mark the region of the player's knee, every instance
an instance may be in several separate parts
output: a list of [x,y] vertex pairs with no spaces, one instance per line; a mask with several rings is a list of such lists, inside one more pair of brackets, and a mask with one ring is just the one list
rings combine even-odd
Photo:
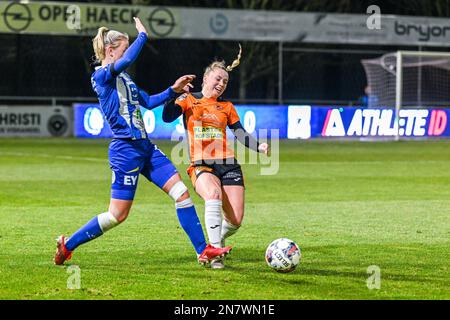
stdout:
[[230,224],[233,228],[237,230],[238,229],[241,227],[242,222],[243,218],[241,217],[233,217],[232,219],[228,219],[228,224]]
[[110,208],[110,212],[117,222],[117,224],[119,224],[126,220],[129,214],[129,209],[121,209],[123,210],[116,208]]
[[114,215],[118,223],[119,224],[123,222],[127,219],[128,215],[128,212],[118,212],[118,213]]
[[205,196],[205,200],[222,200],[222,193],[220,188],[216,187],[212,187],[207,190]]
[[187,191],[183,193],[176,201],[176,202],[180,202],[191,198],[190,197],[189,191]]
[[113,228],[119,224],[120,223],[117,219],[111,212],[107,211],[98,215],[98,221],[99,225],[103,232],[105,232]]
[[189,198],[190,197],[187,186],[181,181],[177,181],[172,187],[169,191],[168,194],[175,202],[180,202],[185,200]]
[[120,213],[116,218],[116,220],[117,220],[119,224],[123,222],[127,219],[128,215],[128,211],[127,213],[122,212],[124,213]]

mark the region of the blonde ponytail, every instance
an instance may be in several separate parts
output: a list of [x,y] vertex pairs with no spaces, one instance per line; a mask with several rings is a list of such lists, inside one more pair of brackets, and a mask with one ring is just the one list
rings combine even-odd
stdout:
[[105,35],[109,30],[108,28],[104,27],[100,27],[98,30],[97,34],[93,40],[93,47],[96,59],[99,62],[105,59],[105,54],[104,41]]
[[125,33],[122,33],[114,30],[110,30],[106,27],[99,27],[97,34],[93,40],[93,47],[96,59],[99,62],[103,61],[106,57],[105,50],[108,45],[114,48],[118,47],[120,45],[117,41],[124,40],[128,40],[129,36]]
[[223,69],[224,70],[228,72],[230,72],[240,64],[240,61],[242,52],[242,48],[240,44],[239,45],[239,52],[237,58],[233,61],[231,65],[227,66],[226,67],[225,61],[222,60],[213,62],[208,66],[205,69],[204,75],[205,75],[217,68]]
[[242,51],[242,48],[240,44],[239,45],[239,52],[237,58],[233,61],[231,65],[227,66],[225,70],[228,72],[230,72],[240,64],[241,55]]

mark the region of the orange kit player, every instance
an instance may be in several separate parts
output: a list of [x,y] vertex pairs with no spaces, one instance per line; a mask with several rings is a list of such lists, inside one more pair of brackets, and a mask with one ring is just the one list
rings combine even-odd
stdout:
[[[234,153],[227,145],[226,127],[229,127],[239,141],[247,147],[255,151],[267,154],[270,146],[266,143],[260,143],[243,128],[233,104],[220,98],[226,89],[229,78],[229,72],[240,64],[241,48],[238,56],[231,66],[226,66],[224,61],[215,61],[205,68],[201,92],[187,93],[166,102],[163,111],[163,120],[170,123],[183,114],[183,122],[188,136],[191,164],[187,171],[196,191],[205,202],[205,224],[210,243],[215,246],[224,247],[226,238],[235,233],[241,226],[244,214],[244,179],[240,164],[236,160]],[[219,269],[224,267],[224,258],[218,258],[211,261],[211,267]],[[222,208],[225,214],[222,218]]]

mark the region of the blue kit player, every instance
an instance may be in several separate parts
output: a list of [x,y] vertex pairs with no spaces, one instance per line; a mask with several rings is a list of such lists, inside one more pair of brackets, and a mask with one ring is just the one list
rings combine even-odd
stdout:
[[174,201],[179,222],[191,241],[197,254],[198,261],[203,264],[228,253],[232,247],[217,248],[206,243],[202,227],[187,188],[173,164],[147,137],[140,110],[141,106],[148,109],[152,109],[184,92],[196,76],[188,75],[181,77],[168,89],[158,94],[150,96],[138,87],[125,71],[137,58],[147,39],[146,29],[138,18],[134,18],[138,35],[137,39],[129,46],[128,35],[103,27],[99,28],[97,36],[93,40],[94,51],[97,59],[101,64],[92,75],[92,85],[98,97],[101,107],[113,133],[114,137],[109,146],[109,161],[112,172],[111,198],[108,211],[96,216],[68,238],[63,235],[58,237],[54,263],[59,266],[71,258],[73,251],[80,245],[96,238],[125,220],[131,208],[137,186],[139,174],[141,174],[169,195]]

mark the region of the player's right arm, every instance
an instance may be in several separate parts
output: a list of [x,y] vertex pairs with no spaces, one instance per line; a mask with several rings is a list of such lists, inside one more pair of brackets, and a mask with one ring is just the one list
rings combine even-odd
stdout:
[[191,82],[195,79],[195,75],[186,75],[177,79],[171,88],[175,91],[179,98],[174,97],[166,101],[164,105],[163,113],[162,117],[164,122],[172,122],[182,115],[188,106],[188,100],[186,99],[188,95],[190,90],[193,86]]
[[176,99],[174,98],[167,101],[164,105],[162,117],[163,121],[168,123],[172,122],[177,119],[177,118],[183,114],[183,111],[186,106],[186,101],[187,93],[184,93]]
[[152,109],[168,101],[173,100],[178,96],[183,93],[188,92],[190,87],[192,87],[191,82],[195,79],[195,75],[184,75],[176,80],[174,84],[170,87],[164,91],[158,94],[153,95],[149,95],[143,90],[139,88],[139,100],[142,106],[148,109]]

